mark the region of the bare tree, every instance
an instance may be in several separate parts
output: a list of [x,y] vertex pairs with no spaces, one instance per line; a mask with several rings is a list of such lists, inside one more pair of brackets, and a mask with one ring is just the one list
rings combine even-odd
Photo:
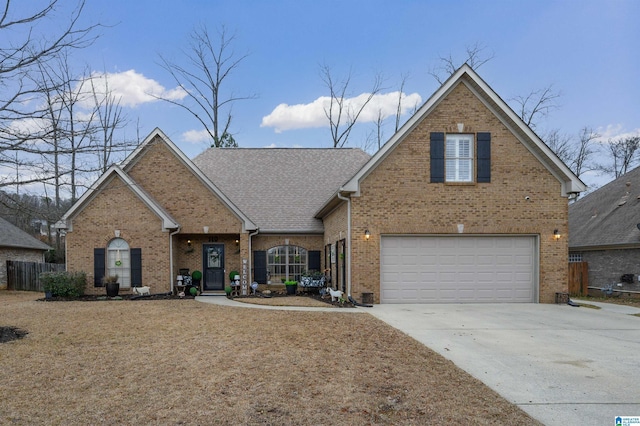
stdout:
[[558,157],[564,163],[568,165],[572,158],[573,154],[573,141],[571,136],[566,134],[561,133],[559,129],[553,129],[542,138],[549,147]]
[[[19,168],[30,160],[23,159],[21,153],[32,149],[33,141],[38,139],[41,135],[34,135],[34,139],[25,130],[36,120],[42,119],[47,113],[47,107],[33,100],[41,96],[41,88],[35,83],[41,66],[60,56],[62,52],[86,47],[94,41],[93,31],[99,24],[80,28],[78,22],[86,1],[80,0],[71,15],[66,19],[57,16],[57,8],[63,3],[58,0],[51,0],[43,7],[31,7],[31,3],[6,1],[0,8],[0,166]],[[0,178],[0,187],[13,186],[41,181],[43,176],[25,175],[18,172],[16,179]],[[54,34],[42,33],[40,25],[53,19],[57,21],[59,30]]]
[[[93,135],[96,148],[95,152],[98,159],[97,171],[104,173],[112,163],[112,154],[129,150],[139,142],[117,141],[115,138],[115,132],[125,126],[127,120],[123,113],[120,103],[120,98],[117,98],[110,89],[107,74],[108,73],[104,73],[100,76],[95,76],[90,79],[91,87],[91,93],[94,103],[94,109],[97,121]],[[101,80],[100,85],[97,84],[96,78]]]
[[610,156],[610,163],[600,165],[599,169],[606,173],[612,175],[615,179],[626,173],[638,163],[638,154],[640,147],[640,136],[630,136],[615,140],[609,139],[605,146]]
[[563,134],[557,129],[548,132],[544,139],[546,143],[554,152],[573,172],[578,177],[587,172],[596,170],[597,166],[593,163],[592,156],[597,152],[596,139],[600,137],[592,128],[585,126],[580,131],[577,141],[569,135]]
[[461,67],[465,63],[475,70],[476,70],[495,57],[494,52],[486,52],[486,47],[481,43],[477,42],[465,47],[466,56],[464,60],[460,61],[455,60],[451,54],[447,56],[440,56],[438,65],[432,68],[429,72],[430,75],[435,78],[438,83],[442,84]]
[[370,91],[364,94],[364,98],[358,102],[353,102],[348,98],[351,79],[352,75],[350,70],[345,78],[340,81],[336,81],[332,74],[330,67],[325,64],[320,67],[321,78],[330,93],[329,105],[324,108],[324,112],[329,122],[331,135],[334,148],[345,146],[348,141],[349,136],[355,124],[365,108],[374,96],[382,90],[382,77],[377,75]]
[[584,173],[590,171],[595,170],[596,166],[592,162],[592,156],[596,151],[595,147],[596,139],[601,136],[592,130],[594,129],[585,126],[581,129],[579,137],[578,145],[572,160],[570,163],[570,167],[575,174],[579,177]]
[[248,54],[236,55],[232,48],[236,35],[229,33],[224,25],[218,31],[218,38],[214,40],[205,26],[201,26],[192,32],[188,50],[183,52],[187,65],[182,65],[183,62],[174,62],[161,55],[161,66],[170,73],[174,80],[186,91],[188,102],[174,100],[165,97],[160,99],[179,106],[187,111],[199,121],[213,141],[211,145],[217,147],[238,146],[230,131],[232,119],[232,107],[234,102],[241,100],[253,99],[256,95],[242,96],[237,96],[232,91],[222,92],[231,75],[240,65],[247,58]]
[[515,103],[516,112],[523,121],[531,128],[535,130],[539,119],[545,117],[553,110],[558,108],[557,100],[560,98],[561,94],[555,91],[552,85],[538,90],[534,90],[523,96],[516,96],[510,100]]

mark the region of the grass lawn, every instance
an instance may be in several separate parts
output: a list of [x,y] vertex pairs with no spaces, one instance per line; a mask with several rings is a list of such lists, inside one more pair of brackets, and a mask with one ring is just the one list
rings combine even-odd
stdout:
[[538,424],[519,409],[439,355],[368,314],[344,312],[297,312],[225,307],[188,300],[69,302],[41,302],[39,293],[0,291],[0,326],[14,326],[29,332],[25,338],[0,344],[0,424],[35,425],[139,424],[204,425],[214,424],[247,425],[423,425],[430,424],[526,425]]

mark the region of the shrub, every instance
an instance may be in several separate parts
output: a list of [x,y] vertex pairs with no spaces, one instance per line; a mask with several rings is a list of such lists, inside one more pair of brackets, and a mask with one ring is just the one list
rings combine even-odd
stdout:
[[40,279],[43,284],[44,290],[46,292],[51,292],[53,296],[76,298],[83,295],[87,285],[86,278],[86,273],[82,272],[69,272],[64,271],[60,272],[45,272],[40,275]]
[[283,283],[287,286],[294,286],[298,284],[298,282],[293,280],[289,280],[291,281],[286,281]]

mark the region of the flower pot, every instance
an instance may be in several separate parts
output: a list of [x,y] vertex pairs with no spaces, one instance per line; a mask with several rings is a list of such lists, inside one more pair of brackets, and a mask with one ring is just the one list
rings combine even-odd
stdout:
[[108,297],[117,297],[119,292],[119,283],[106,283],[106,293]]
[[45,299],[52,299],[53,295],[51,291],[45,291]]
[[297,285],[285,285],[286,289],[287,295],[295,295],[297,290]]

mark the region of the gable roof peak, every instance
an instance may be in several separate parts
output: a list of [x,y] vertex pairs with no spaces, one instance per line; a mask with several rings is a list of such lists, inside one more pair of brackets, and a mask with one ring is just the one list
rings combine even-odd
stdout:
[[351,193],[359,193],[360,182],[391,152],[427,116],[460,84],[464,84],[522,143],[560,182],[563,196],[586,191],[586,186],[511,108],[476,72],[472,67],[465,63],[454,72],[415,113],[382,147],[358,173],[340,189],[340,192]]

